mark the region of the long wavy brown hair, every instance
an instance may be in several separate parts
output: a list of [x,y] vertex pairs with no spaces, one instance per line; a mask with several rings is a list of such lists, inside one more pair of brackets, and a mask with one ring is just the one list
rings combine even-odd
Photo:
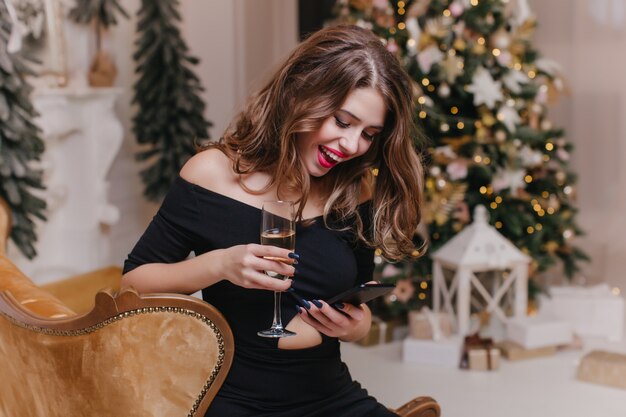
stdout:
[[[266,172],[273,179],[262,192],[276,185],[279,197],[282,192],[299,195],[297,217],[302,221],[302,212],[309,196],[311,178],[295,149],[299,134],[318,130],[326,119],[340,109],[346,98],[354,89],[371,87],[379,91],[384,98],[387,108],[384,126],[366,153],[360,157],[339,164],[323,177],[325,199],[324,220],[328,226],[330,213],[334,219],[353,220],[356,235],[369,246],[379,248],[387,259],[397,260],[415,252],[413,240],[421,215],[420,210],[423,186],[423,167],[414,147],[414,140],[421,136],[413,120],[412,82],[397,60],[371,31],[355,26],[336,26],[319,30],[298,46],[265,87],[249,98],[243,110],[232,122],[219,142],[208,146],[220,148],[233,162],[233,170],[239,174]],[[372,221],[370,230],[365,230],[358,210],[362,187],[370,187],[372,195]]]

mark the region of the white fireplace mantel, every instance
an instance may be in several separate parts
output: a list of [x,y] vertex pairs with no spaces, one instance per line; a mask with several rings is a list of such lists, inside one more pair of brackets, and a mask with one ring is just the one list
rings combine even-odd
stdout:
[[39,195],[47,201],[46,222],[37,222],[38,241],[36,245],[38,256],[32,260],[27,260],[12,244],[9,249],[9,255],[22,270],[38,284],[44,283],[103,267],[108,262],[111,245],[108,235],[108,228],[119,220],[119,210],[107,200],[108,188],[107,174],[122,144],[124,132],[123,127],[115,113],[115,101],[124,91],[120,88],[83,88],[36,89],[31,100],[40,115],[35,122],[41,127],[45,148],[41,163],[46,191]]

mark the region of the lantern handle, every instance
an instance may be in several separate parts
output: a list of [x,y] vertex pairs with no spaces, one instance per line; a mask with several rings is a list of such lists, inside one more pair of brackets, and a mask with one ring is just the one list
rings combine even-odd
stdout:
[[477,225],[488,225],[489,223],[489,215],[485,206],[481,205],[477,205],[474,210],[474,216],[473,223]]

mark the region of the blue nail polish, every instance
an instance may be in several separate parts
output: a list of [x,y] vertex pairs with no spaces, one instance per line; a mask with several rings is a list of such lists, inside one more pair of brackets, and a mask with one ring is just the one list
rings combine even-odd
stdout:
[[310,309],[310,304],[299,295],[297,293],[293,287],[289,287],[288,291],[296,300],[299,304],[308,310]]
[[302,312],[302,311],[301,307],[296,305],[296,307],[295,305],[298,314],[301,314]]
[[322,308],[322,303],[320,301],[316,300],[311,300],[311,301],[316,307],[321,308]]
[[334,307],[338,309],[343,309],[345,307],[343,303],[336,303],[335,302]]
[[300,257],[299,255],[293,252],[292,252],[288,254],[288,257],[292,259],[299,259]]

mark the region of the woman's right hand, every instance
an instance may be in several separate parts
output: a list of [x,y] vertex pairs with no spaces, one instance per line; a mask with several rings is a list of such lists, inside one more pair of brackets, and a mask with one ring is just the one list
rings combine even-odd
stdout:
[[[221,276],[225,279],[238,286],[246,288],[262,289],[276,291],[286,291],[291,285],[291,279],[284,280],[273,278],[265,274],[263,271],[272,271],[285,276],[292,277],[295,273],[295,269],[292,265],[293,261],[289,256],[290,250],[268,245],[252,244],[246,244],[223,249],[220,258],[220,266]],[[266,257],[288,260],[290,264],[269,259]]]

